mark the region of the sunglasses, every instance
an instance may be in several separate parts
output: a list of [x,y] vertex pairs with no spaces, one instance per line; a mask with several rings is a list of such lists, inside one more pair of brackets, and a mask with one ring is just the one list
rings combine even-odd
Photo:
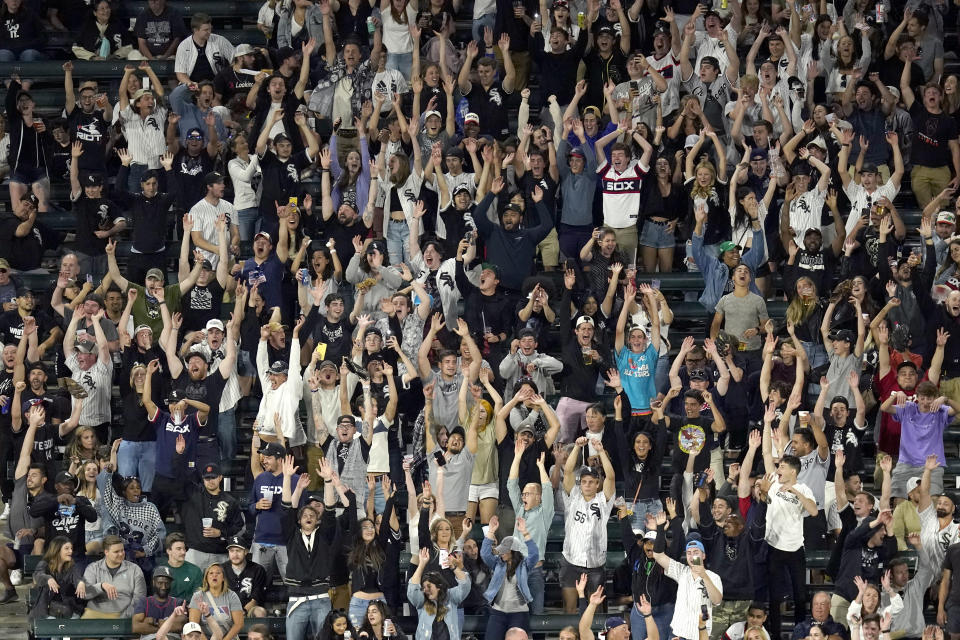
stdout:
[[189,140],[195,140],[202,141],[203,137],[201,135],[193,134],[192,134],[187,136],[188,141]]

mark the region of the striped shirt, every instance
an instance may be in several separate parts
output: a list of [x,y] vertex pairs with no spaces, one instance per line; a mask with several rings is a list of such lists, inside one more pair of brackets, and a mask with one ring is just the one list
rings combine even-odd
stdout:
[[[79,384],[87,391],[88,397],[84,400],[79,419],[79,424],[85,426],[93,426],[112,421],[111,407],[113,367],[103,363],[99,357],[93,366],[85,372],[81,369],[76,351],[66,359],[65,363],[72,373],[72,379]],[[75,406],[76,399],[72,400]]]
[[153,113],[144,118],[134,111],[132,105],[128,105],[121,113],[120,118],[123,123],[123,131],[133,163],[146,165],[151,169],[160,169],[160,158],[167,150],[165,135],[165,130],[167,115],[167,108],[157,106]]
[[[237,371],[235,362],[222,392],[218,411],[223,412],[235,408],[241,396]],[[207,358],[210,363],[208,370],[208,376],[213,374],[220,366],[225,357],[225,343],[214,353],[206,341],[194,348]],[[239,349],[239,340],[237,343]]]
[[[193,219],[193,228],[201,233],[204,240],[215,246],[219,244],[216,226],[217,219],[221,213],[225,214],[228,225],[237,225],[236,210],[230,202],[222,198],[214,205],[204,198],[191,207],[190,214]],[[219,261],[219,255],[208,251],[204,249],[200,249],[205,258],[209,260],[215,270]],[[230,236],[228,227],[228,240]]]
[[641,203],[641,187],[644,177],[649,170],[649,166],[644,166],[634,159],[623,172],[617,172],[613,165],[609,161],[597,170],[601,185],[604,224],[615,229],[619,229],[636,226]]

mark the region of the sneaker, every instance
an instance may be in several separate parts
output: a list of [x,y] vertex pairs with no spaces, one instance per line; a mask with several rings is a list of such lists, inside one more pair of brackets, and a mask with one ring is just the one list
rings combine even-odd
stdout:
[[15,569],[10,571],[9,575],[11,583],[15,586],[22,584],[22,570]]
[[0,515],[0,520],[7,520],[9,516],[10,512],[10,503],[8,502],[5,506],[3,511]]

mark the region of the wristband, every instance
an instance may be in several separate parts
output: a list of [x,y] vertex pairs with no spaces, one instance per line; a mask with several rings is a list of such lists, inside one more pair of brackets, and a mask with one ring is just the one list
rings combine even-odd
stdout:
[[334,248],[332,248],[328,251],[332,254],[338,253],[336,252],[338,251]]

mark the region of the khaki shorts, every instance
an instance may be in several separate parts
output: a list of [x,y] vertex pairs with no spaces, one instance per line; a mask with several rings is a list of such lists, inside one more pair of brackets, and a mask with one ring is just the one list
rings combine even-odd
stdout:
[[120,612],[112,613],[94,611],[88,607],[81,616],[81,619],[120,619],[122,616]]

